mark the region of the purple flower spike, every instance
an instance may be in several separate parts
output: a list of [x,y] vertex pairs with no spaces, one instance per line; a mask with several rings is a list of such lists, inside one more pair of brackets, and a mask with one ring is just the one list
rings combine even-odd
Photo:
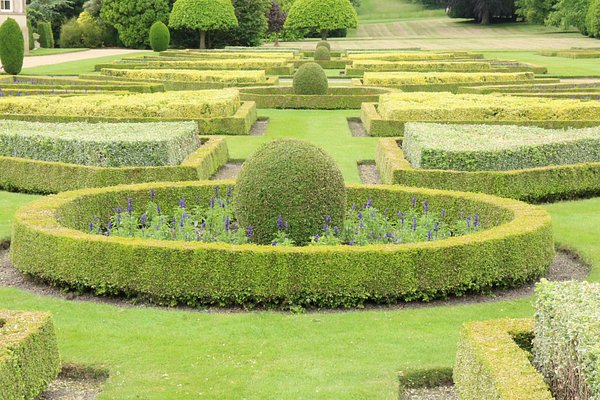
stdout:
[[479,226],[479,217],[478,213],[475,213],[474,220],[474,225],[475,227]]
[[249,225],[246,230],[246,236],[249,238],[251,238],[253,234],[253,229],[252,225]]
[[147,215],[148,214],[144,213],[141,218],[140,222],[143,224],[146,224],[147,220]]
[[89,224],[89,229],[91,232],[94,228],[94,224],[93,221],[90,221]]
[[412,226],[413,231],[416,231],[417,227],[417,218],[415,217],[413,217]]
[[335,235],[339,235],[339,231],[340,232],[338,227],[336,225],[334,228],[334,233]]
[[445,209],[442,209],[441,212],[441,218],[443,219],[445,216]]
[[228,186],[227,197],[231,197],[232,193],[232,186],[230,185]]
[[225,229],[228,233],[229,232],[230,226],[230,217],[227,215],[225,218]]
[[432,233],[430,229],[428,232],[428,241],[431,241],[432,239]]
[[215,206],[215,197],[213,197],[215,196],[211,197],[210,202],[210,207],[212,210]]
[[219,195],[219,187],[217,186],[214,187],[215,195],[216,196],[218,197]]
[[327,232],[328,230],[328,225],[326,224],[324,224],[323,227],[324,232]]
[[317,233],[314,237],[315,242],[318,242],[320,238],[320,237]]
[[424,213],[427,214],[428,212],[428,208],[429,204],[427,200],[425,200],[423,204],[424,209]]
[[150,193],[151,195],[151,201],[154,201],[155,197],[155,189],[151,189]]
[[278,228],[279,230],[283,230],[284,228],[283,219],[281,215],[279,215],[278,218],[277,222]]
[[466,220],[467,224],[467,226],[470,230],[471,226],[471,216],[467,216]]
[[330,224],[331,220],[331,217],[328,215],[327,214],[325,221],[326,219],[326,223],[329,224]]
[[413,208],[415,208],[416,204],[416,196],[413,196],[411,202]]
[[358,214],[358,218],[360,221],[363,217],[362,211],[361,213],[359,210]]
[[179,206],[179,207],[185,209],[186,207],[186,203],[184,198],[183,197],[180,199]]
[[127,211],[131,216],[133,209],[132,202],[132,198],[128,198],[128,202]]
[[372,206],[372,199],[369,198],[367,201],[367,208],[373,207]]

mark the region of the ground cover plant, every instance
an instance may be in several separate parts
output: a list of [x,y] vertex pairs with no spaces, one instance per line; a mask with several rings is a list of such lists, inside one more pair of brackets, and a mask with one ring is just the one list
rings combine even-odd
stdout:
[[420,124],[406,124],[402,144],[405,157],[415,168],[456,170],[466,171],[512,170],[592,162],[600,162],[600,130],[596,128],[557,130],[551,130],[535,127],[481,125],[462,125]]

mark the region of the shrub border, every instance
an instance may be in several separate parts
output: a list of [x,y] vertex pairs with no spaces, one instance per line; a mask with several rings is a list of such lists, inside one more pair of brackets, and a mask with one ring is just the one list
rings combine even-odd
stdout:
[[227,145],[224,138],[216,137],[204,137],[202,146],[183,161],[180,165],[174,166],[146,167],[105,167],[87,166],[10,157],[0,157],[0,189],[4,190],[43,194],[59,193],[65,191],[93,187],[103,187],[124,184],[163,181],[174,181],[203,180],[210,178],[217,170],[227,162],[229,158]]
[[53,324],[50,314],[45,313],[10,311],[0,310],[0,320],[4,320],[8,327],[0,328],[0,398],[6,400],[35,399],[44,391],[49,383],[55,379],[60,370],[60,363],[57,342]]
[[480,322],[471,322],[464,325],[459,343],[453,375],[455,385],[461,399],[466,400],[492,399],[497,400],[554,400],[542,376],[530,362],[527,351],[522,349],[517,343],[515,338],[532,337],[533,333],[533,319],[505,319]]
[[479,192],[531,202],[554,201],[588,196],[592,194],[600,193],[600,163],[586,163],[515,170],[509,171],[479,171],[475,172],[465,171],[421,169],[413,168],[405,157],[398,143],[399,138],[387,138],[379,140],[376,151],[376,163],[384,183],[433,188],[442,190],[452,188],[460,188],[465,191]]
[[[496,216],[500,225],[474,234],[437,241],[390,246],[378,245],[359,247],[282,247],[209,243],[184,243],[91,235],[61,224],[68,220],[86,230],[87,222],[68,212],[69,207],[88,207],[90,213],[104,212],[125,198],[132,197],[137,205],[148,198],[149,190],[156,189],[156,201],[166,201],[192,194],[211,197],[215,181],[142,184],[67,192],[32,203],[19,211],[13,222],[11,258],[16,268],[22,272],[57,284],[90,289],[100,294],[138,294],[169,305],[175,303],[225,305],[269,304],[283,306],[295,305],[325,307],[358,306],[365,302],[392,303],[399,301],[425,300],[500,286],[518,285],[543,275],[554,258],[554,248],[550,216],[541,208],[512,200],[487,195],[395,186],[348,186],[350,201],[360,204],[372,197],[375,202],[408,200],[413,196],[428,199],[431,206],[476,207]],[[220,181],[219,185],[224,193],[233,181]]]
[[[444,92],[459,93],[462,88],[476,86],[486,86],[484,82],[465,82],[461,83],[434,84],[414,85],[395,85],[385,86],[379,85],[379,87],[385,87],[398,89],[405,92]],[[547,78],[540,78],[532,81],[517,81],[495,82],[490,82],[490,85],[496,86],[500,84],[508,85],[512,85],[532,83],[558,83],[561,79]],[[355,86],[368,86],[363,83],[363,78],[352,78],[352,84]]]

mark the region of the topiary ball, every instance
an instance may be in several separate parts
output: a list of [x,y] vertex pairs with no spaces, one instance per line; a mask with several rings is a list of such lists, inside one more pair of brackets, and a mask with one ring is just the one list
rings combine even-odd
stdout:
[[24,58],[25,46],[23,34],[19,25],[14,19],[8,18],[0,27],[0,64],[2,65],[5,72],[12,75],[16,75],[20,73],[22,69]]
[[298,95],[322,95],[327,94],[328,88],[328,80],[324,70],[318,63],[310,62],[300,66],[293,78],[293,85],[294,93]]
[[282,139],[268,143],[262,147],[244,163],[237,181],[233,197],[234,213],[243,227],[253,226],[252,241],[259,244],[270,244],[281,226],[286,230],[288,237],[298,245],[304,245],[327,224],[332,227],[342,227],[346,206],[346,191],[342,174],[334,159],[317,146],[298,139]]
[[168,27],[161,21],[156,21],[151,27],[149,34],[149,38],[151,47],[153,51],[158,52],[166,51],[168,49],[170,42],[170,32]]
[[319,46],[315,52],[314,57],[315,60],[320,61],[328,61],[331,59],[330,52],[328,48],[323,46]]
[[330,52],[331,50],[331,46],[329,42],[325,40],[323,40],[318,42],[316,48],[322,47],[322,46],[327,48]]

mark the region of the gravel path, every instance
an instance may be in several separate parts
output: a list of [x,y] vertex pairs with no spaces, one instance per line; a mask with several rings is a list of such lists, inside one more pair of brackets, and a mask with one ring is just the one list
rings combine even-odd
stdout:
[[126,55],[132,53],[138,53],[143,50],[127,49],[93,49],[90,50],[78,52],[40,56],[25,57],[23,68],[42,66],[48,65],[59,64],[64,62],[84,60],[108,56],[119,55]]

